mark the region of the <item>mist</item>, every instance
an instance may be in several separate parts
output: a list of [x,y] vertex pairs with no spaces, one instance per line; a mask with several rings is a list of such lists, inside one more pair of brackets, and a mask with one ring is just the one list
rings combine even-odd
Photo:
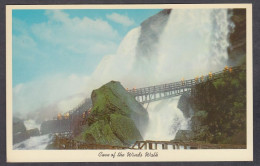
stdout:
[[[228,56],[227,49],[229,45],[228,37],[232,23],[226,9],[173,9],[165,25],[155,25],[164,27],[154,29],[162,29],[158,34],[158,40],[154,41],[147,41],[152,39],[149,38],[141,40],[151,43],[152,48],[143,48],[150,49],[149,55],[144,56],[140,56],[136,51],[141,33],[145,30],[142,26],[132,29],[125,37],[120,44],[116,53],[104,56],[103,58],[92,74],[87,76],[76,76],[77,80],[59,87],[58,82],[66,82],[71,77],[64,77],[50,81],[53,88],[53,93],[57,94],[54,99],[60,103],[70,103],[69,105],[74,106],[80,103],[79,101],[90,96],[92,90],[98,88],[111,80],[120,81],[123,86],[129,89],[155,85],[179,81],[183,78],[189,79],[216,71],[221,70],[227,63]],[[145,139],[156,139],[165,140],[174,139],[176,132],[180,129],[187,129],[189,120],[184,118],[183,114],[177,107],[178,97],[172,99],[150,103],[148,108],[149,120],[148,130],[142,134]],[[45,102],[41,105],[37,103],[38,100],[29,95],[27,100],[32,99],[37,105],[23,112],[32,112],[52,103]],[[61,112],[66,112],[70,110],[69,106],[58,109]],[[78,97],[78,93],[84,93],[84,98],[83,96]],[[70,102],[66,101],[68,96],[71,96]],[[30,107],[30,102],[22,101]],[[43,85],[48,92],[48,86]],[[164,16],[159,15],[157,19]],[[25,93],[20,93],[26,95]]]
[[[228,56],[227,49],[229,45],[228,36],[230,32],[230,28],[232,23],[226,9],[210,9],[198,10],[192,9],[190,10],[178,9],[171,12],[168,21],[160,35],[157,43],[153,43],[149,51],[150,55],[142,56],[136,56],[137,40],[140,35],[140,29],[143,27],[139,27],[130,31],[121,44],[116,55],[105,57],[99,65],[93,76],[95,83],[104,83],[111,80],[117,80],[121,82],[125,88],[142,87],[179,81],[183,78],[190,79],[197,76],[206,75],[210,72],[222,70],[227,64]],[[177,108],[178,98],[168,100],[155,102],[150,104],[147,110],[150,118],[147,132],[142,134],[145,139],[164,139],[168,140],[174,138],[176,133],[180,129],[189,129],[189,119],[185,119],[181,111]]]

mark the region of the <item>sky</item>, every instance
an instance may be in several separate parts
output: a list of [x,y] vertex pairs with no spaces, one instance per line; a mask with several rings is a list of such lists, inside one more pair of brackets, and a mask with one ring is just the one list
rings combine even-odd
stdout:
[[13,87],[44,77],[57,74],[69,74],[88,75],[93,72],[103,56],[115,53],[120,43],[126,34],[132,29],[139,26],[141,22],[160,11],[160,9],[126,9],[105,9],[75,9],[71,10],[13,10],[12,14],[13,36],[13,42],[12,46],[13,52]]
[[103,9],[81,9],[79,10],[13,10],[12,15],[12,76],[13,98],[13,113],[19,113],[14,116],[21,116],[31,112],[46,112],[46,114],[67,111],[78,105],[91,91],[94,86],[89,84],[97,82],[92,76],[103,60],[117,53],[117,49],[125,36],[133,29],[139,26],[146,19],[160,11],[160,9],[129,9],[125,10]]

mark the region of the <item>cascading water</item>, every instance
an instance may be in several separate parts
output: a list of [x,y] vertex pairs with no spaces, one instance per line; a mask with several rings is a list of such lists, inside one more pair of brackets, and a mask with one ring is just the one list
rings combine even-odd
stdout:
[[177,104],[179,99],[179,97],[175,97],[175,98],[159,101],[152,103],[151,104],[148,109],[150,123],[149,124],[147,132],[143,135],[144,139],[149,140],[172,140],[179,129],[187,129],[188,127],[188,120],[184,118],[183,113],[177,108]]
[[[227,9],[173,9],[168,19],[166,24],[155,24],[151,21],[151,27],[146,29],[141,26],[130,31],[122,41],[116,54],[110,55],[104,57],[91,77],[88,86],[90,90],[94,89],[112,80],[119,80],[125,88],[143,87],[179,81],[183,78],[188,79],[207,74],[207,73],[221,70],[227,63],[228,56],[227,49],[229,45],[228,36],[232,22],[230,21]],[[151,103],[148,108],[149,118],[150,118],[147,132],[142,134],[145,139],[169,140],[174,138],[176,133],[180,129],[187,129],[189,120],[185,119],[181,111],[177,108],[178,98],[174,98],[168,100]],[[158,36],[158,41],[147,41],[154,39],[150,37],[145,38],[145,36],[153,33],[147,32],[141,40],[144,42],[153,43],[150,49],[148,44],[145,49],[149,49],[149,55],[141,56],[137,53],[144,52],[139,50],[143,48],[138,46],[139,40],[143,32],[148,31],[153,29],[163,29],[163,32],[156,32]],[[156,19],[163,19],[164,15],[160,15]],[[156,28],[155,26],[164,26],[164,28]]]
[[[215,9],[197,10],[193,9],[189,10],[178,9],[172,11],[169,20],[160,38],[157,49],[158,55],[156,58],[157,64],[154,71],[154,80],[159,80],[160,83],[166,83],[180,80],[184,78],[188,79],[207,74],[208,72],[212,72],[220,70],[227,64],[228,55],[227,48],[229,46],[228,37],[230,29],[232,23],[229,19],[228,11],[225,9]],[[177,108],[178,98],[151,103],[148,109],[149,115],[149,124],[147,132],[143,135],[144,139],[155,140],[170,140],[174,139],[176,132],[180,129],[189,129],[189,119],[185,119],[182,112]]]
[[158,52],[157,79],[160,79],[164,81],[175,79],[180,80],[182,77],[187,78],[193,78],[198,75],[206,74],[211,71],[216,71],[221,69],[225,66],[228,57],[227,50],[228,44],[229,24],[228,13],[226,9],[209,9],[197,10],[193,9],[189,10],[178,9],[172,11],[170,17],[162,35],[161,36],[158,48]]
[[52,141],[53,137],[51,134],[46,134],[48,135],[43,135],[35,137],[32,137],[22,142],[15,144],[14,143],[13,149],[16,150],[42,150],[46,148],[48,144]]

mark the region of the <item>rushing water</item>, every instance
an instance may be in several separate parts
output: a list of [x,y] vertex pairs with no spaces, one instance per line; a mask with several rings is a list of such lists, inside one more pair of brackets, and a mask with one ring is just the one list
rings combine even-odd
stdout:
[[24,124],[27,130],[38,128],[40,131],[40,124],[35,122],[34,120],[30,119],[25,121],[24,120]]
[[53,137],[51,134],[48,134],[39,136],[31,137],[28,139],[22,142],[18,143],[13,146],[13,149],[18,150],[22,150],[20,149],[27,150],[44,150],[48,144],[52,141]]
[[[222,69],[227,63],[228,56],[227,49],[229,45],[228,36],[232,24],[229,19],[228,11],[224,9],[187,10],[180,9],[172,11],[169,19],[163,33],[161,34],[157,49],[158,54],[156,58],[157,63],[153,72],[154,76],[153,80],[160,80],[165,83],[171,82],[173,79],[177,81],[181,80],[181,78],[189,79]],[[170,140],[174,139],[176,132],[180,129],[189,129],[189,119],[185,119],[181,111],[177,108],[178,98],[151,103],[148,109],[150,121],[147,132],[143,135],[146,140]]]
[[[18,150],[41,150],[45,149],[47,145],[51,142],[53,138],[52,134],[48,134],[44,135],[31,137],[28,139],[19,143],[14,144],[13,149]],[[24,124],[27,130],[38,128],[40,131],[40,124],[36,123],[34,120],[30,119],[25,121],[24,120]]]
[[149,104],[148,110],[150,123],[147,131],[144,136],[144,139],[151,140],[163,140],[167,141],[172,140],[179,129],[187,129],[188,127],[188,120],[184,118],[183,113],[177,108],[177,104],[179,99],[179,97],[175,97],[175,98],[155,102],[150,105]]
[[[120,45],[117,52],[113,55],[106,55],[97,67],[94,73],[89,78],[88,85],[90,94],[92,90],[112,80],[119,80],[125,88],[142,87],[172,82],[179,81],[183,78],[188,79],[207,74],[208,72],[212,72],[220,70],[226,65],[228,57],[227,48],[229,46],[228,37],[230,30],[233,25],[230,21],[230,17],[226,9],[173,9],[163,30],[159,35],[159,41],[150,48],[153,55],[142,57],[136,55],[136,50],[142,27],[138,27],[130,31],[123,40]],[[182,112],[177,107],[178,97],[170,99],[151,103],[148,108],[149,118],[149,123],[147,131],[142,134],[145,140],[170,140],[174,139],[176,132],[180,129],[189,129],[189,119],[185,119]],[[38,137],[33,137],[25,141],[14,146],[15,149],[32,149],[30,148],[41,149],[46,147],[47,142],[51,140],[51,136],[46,135]]]

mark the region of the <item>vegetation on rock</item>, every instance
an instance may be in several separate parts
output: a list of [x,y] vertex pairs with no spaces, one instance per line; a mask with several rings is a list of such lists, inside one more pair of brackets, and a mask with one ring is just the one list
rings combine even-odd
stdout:
[[104,144],[113,145],[117,145],[122,146],[123,144],[115,135],[112,130],[109,124],[107,122],[106,124],[104,120],[99,120],[90,126],[84,133],[85,138],[84,138],[87,143],[94,144],[101,144],[106,145]]
[[246,144],[246,74],[245,65],[242,65],[240,70],[237,72],[233,72],[229,73],[227,71],[223,73],[223,78],[212,81],[208,81],[204,83],[196,85],[195,89],[196,91],[196,96],[191,97],[191,106],[195,113],[193,118],[192,116],[192,128],[196,134],[196,139],[206,141],[212,143],[242,144]]
[[91,96],[92,100],[93,106],[89,115],[87,119],[87,126],[83,129],[81,134],[76,138],[79,140],[83,140],[89,143],[96,144],[102,144],[122,146],[125,145],[129,145],[137,140],[142,140],[142,137],[138,129],[144,129],[147,124],[148,120],[148,115],[146,111],[141,104],[136,101],[134,97],[125,90],[119,82],[112,81],[93,91]]
[[189,130],[178,130],[178,132],[176,134],[174,141],[190,141],[190,140],[194,139],[194,135],[193,131]]
[[125,144],[132,144],[137,140],[142,140],[142,137],[138,129],[136,128],[134,123],[133,120],[125,116],[118,114],[111,114],[110,118],[111,120],[111,128],[114,134]]

